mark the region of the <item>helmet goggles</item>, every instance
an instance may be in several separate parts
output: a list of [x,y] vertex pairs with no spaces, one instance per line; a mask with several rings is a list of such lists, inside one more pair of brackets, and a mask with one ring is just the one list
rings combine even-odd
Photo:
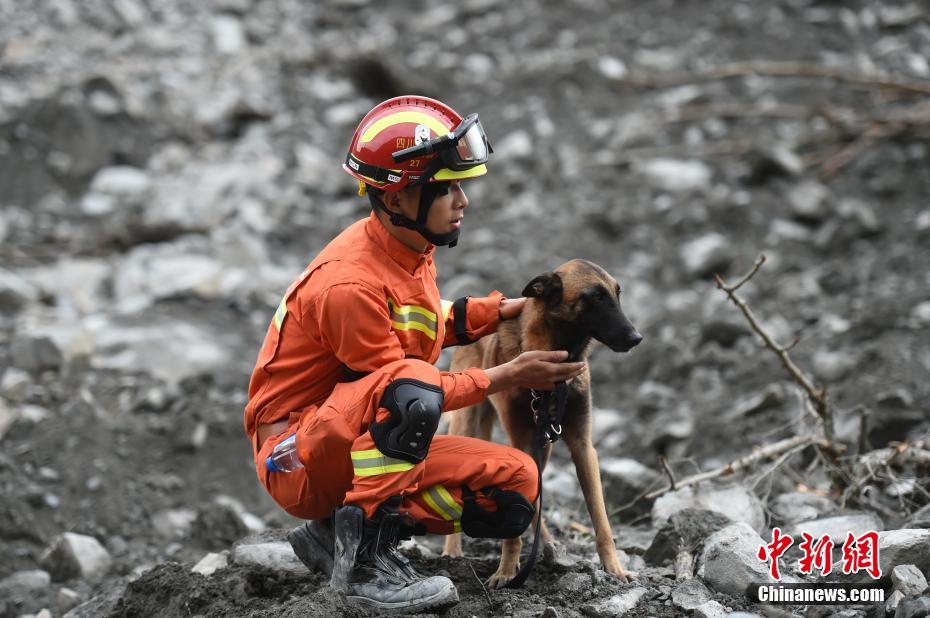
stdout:
[[434,154],[438,155],[427,167],[420,176],[419,182],[427,182],[441,169],[449,169],[453,171],[464,171],[487,163],[489,154],[493,152],[477,114],[469,114],[451,132],[392,153],[392,158],[396,164],[413,159]]

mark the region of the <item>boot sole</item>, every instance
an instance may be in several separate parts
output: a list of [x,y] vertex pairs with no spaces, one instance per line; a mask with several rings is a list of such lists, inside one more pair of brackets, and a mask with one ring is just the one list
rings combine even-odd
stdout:
[[298,558],[312,572],[320,572],[328,576],[332,575],[334,558],[333,553],[334,540],[331,534],[311,527],[306,522],[287,533],[286,537]]
[[457,590],[451,581],[449,585],[430,597],[412,602],[407,601],[392,603],[381,602],[365,597],[346,595],[347,602],[369,608],[376,609],[384,613],[417,613],[430,610],[447,608],[456,605],[459,601]]

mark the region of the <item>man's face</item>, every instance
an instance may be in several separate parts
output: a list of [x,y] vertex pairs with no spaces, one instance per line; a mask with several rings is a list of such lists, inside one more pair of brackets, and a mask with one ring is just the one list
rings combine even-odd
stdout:
[[[464,214],[464,210],[468,205],[468,200],[461,186],[460,181],[447,181],[449,182],[435,183],[448,190],[436,196],[429,211],[426,224],[428,229],[435,234],[445,234],[459,228]],[[417,186],[406,189],[396,194],[398,206],[403,214],[411,220],[416,220],[418,210],[421,188]]]

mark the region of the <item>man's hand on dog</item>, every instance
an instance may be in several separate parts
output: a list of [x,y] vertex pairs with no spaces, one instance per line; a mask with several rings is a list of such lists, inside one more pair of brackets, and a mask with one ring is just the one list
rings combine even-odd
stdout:
[[506,299],[502,300],[499,307],[499,315],[501,320],[507,320],[515,318],[520,314],[526,302],[526,297],[517,297],[519,298]]
[[512,388],[519,387],[537,390],[553,390],[556,382],[567,381],[584,373],[586,362],[564,362],[568,357],[568,351],[529,351],[525,352],[508,362],[485,371],[492,382],[488,389],[489,394]]

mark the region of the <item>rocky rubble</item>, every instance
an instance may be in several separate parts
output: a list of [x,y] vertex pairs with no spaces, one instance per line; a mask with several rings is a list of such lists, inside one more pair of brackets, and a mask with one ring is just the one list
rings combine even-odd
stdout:
[[[0,0],[0,555],[0,615],[353,615],[290,552],[282,533],[294,523],[259,488],[241,422],[249,372],[271,315],[290,281],[338,230],[367,212],[339,165],[356,122],[379,99],[414,91],[442,98],[461,111],[479,111],[495,148],[490,174],[467,185],[470,204],[460,247],[436,252],[442,290],[451,297],[499,289],[512,296],[532,277],[576,256],[599,262],[622,282],[624,308],[646,339],[628,356],[597,348],[590,362],[595,402],[594,434],[621,559],[640,579],[622,586],[600,570],[582,497],[567,450],[557,446],[546,474],[548,524],[565,551],[550,548],[524,591],[484,591],[478,581],[496,569],[497,543],[467,542],[468,562],[439,557],[440,539],[421,539],[407,549],[423,571],[450,573],[464,599],[449,615],[577,616],[920,615],[927,614],[930,355],[928,124],[925,117],[930,49],[925,7],[916,2],[779,0],[764,7],[716,0],[700,3],[494,3],[483,0],[387,9],[371,0],[158,2],[139,0]],[[755,553],[777,524],[784,533],[827,535],[840,547],[848,532],[880,531],[880,566],[890,595],[885,607],[753,607],[741,589],[768,576]],[[743,472],[643,500],[643,496],[698,471],[717,470],[762,444],[818,431],[787,373],[712,282],[716,272],[735,282],[761,252],[769,258],[759,274],[739,290],[766,329],[792,356],[834,400],[841,481],[812,447]],[[754,70],[717,78],[716,67],[747,62],[798,62],[866,78],[851,80]],[[786,578],[821,581],[798,571],[796,546],[781,559]],[[875,83],[881,75],[918,85],[910,89]]]

